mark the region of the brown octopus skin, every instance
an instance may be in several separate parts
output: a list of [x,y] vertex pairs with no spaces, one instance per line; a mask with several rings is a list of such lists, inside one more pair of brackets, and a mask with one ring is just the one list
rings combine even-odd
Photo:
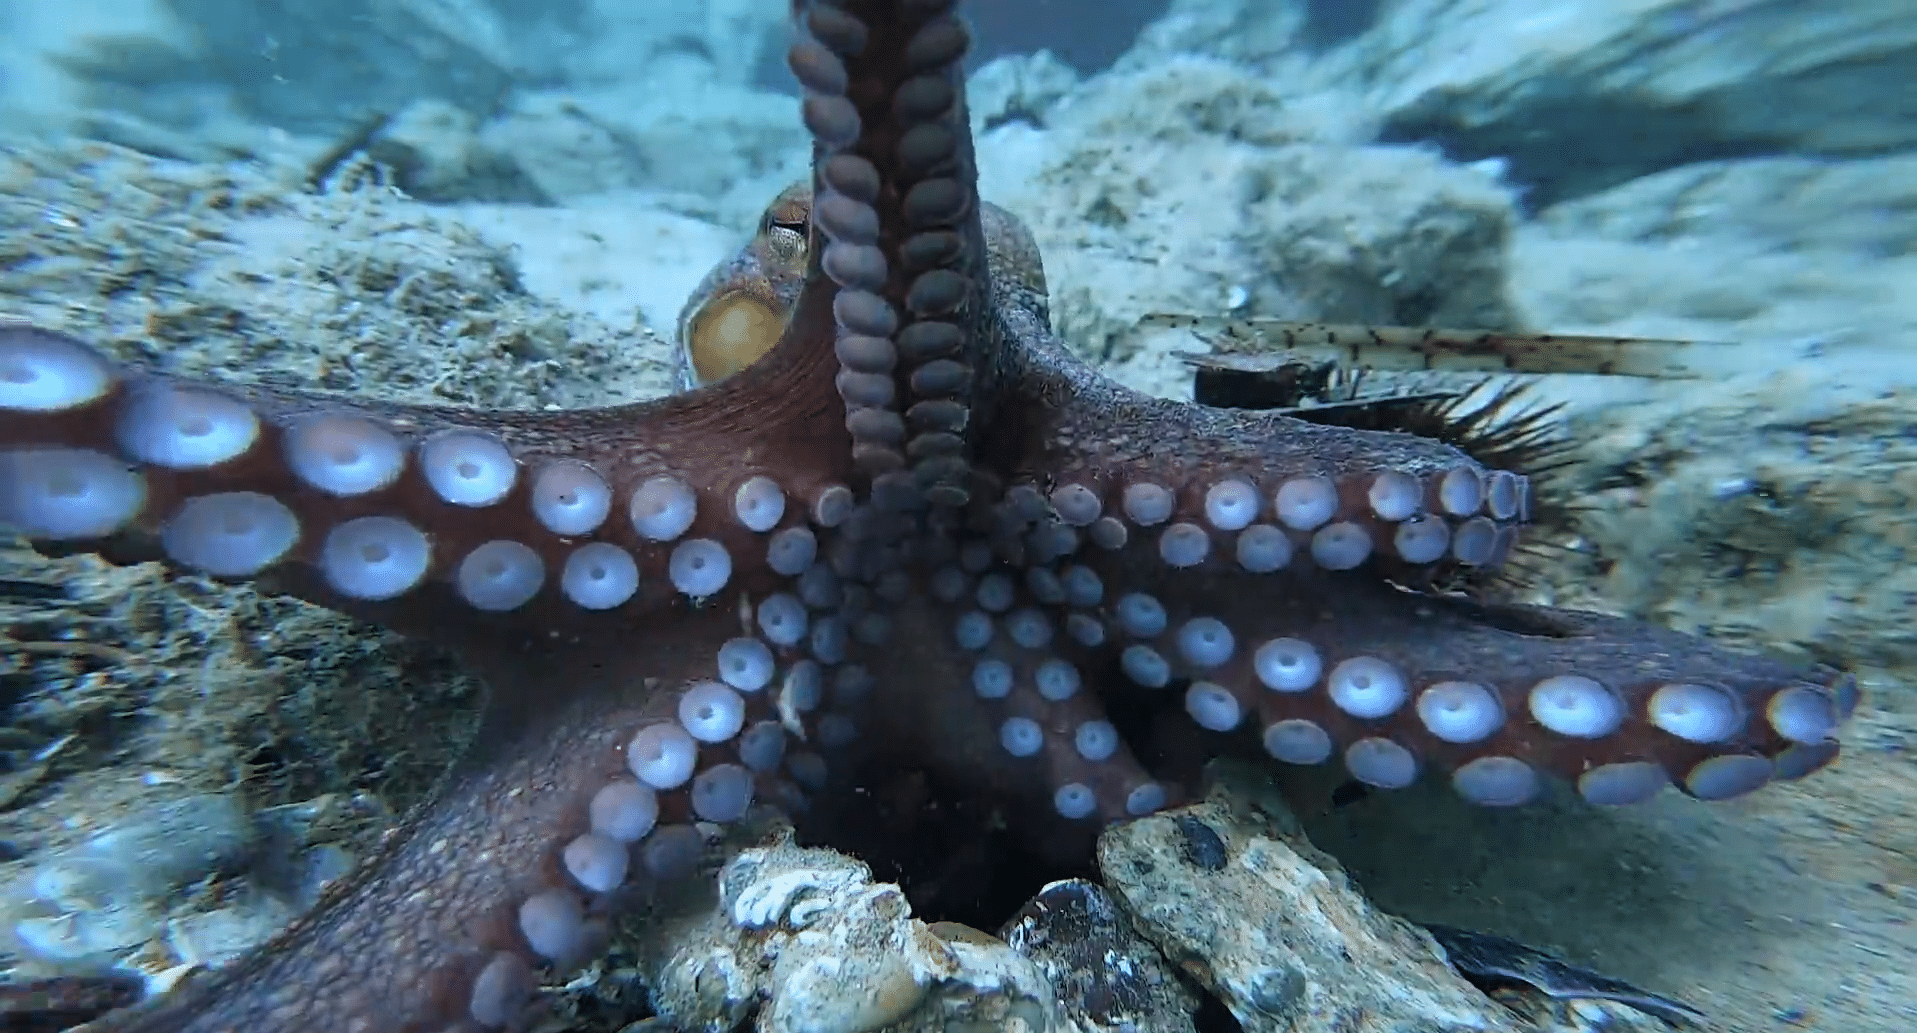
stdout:
[[[1381,742],[1423,766],[1456,773],[1478,760],[1579,781],[1597,765],[1632,763],[1708,789],[1745,789],[1827,764],[1855,691],[1832,671],[1803,671],[1632,622],[1554,610],[1480,605],[1405,589],[1434,564],[1494,562],[1524,518],[1525,486],[1435,442],[1145,398],[1108,383],[1050,336],[1036,247],[1013,219],[978,202],[962,94],[963,32],[943,0],[796,2],[802,30],[792,55],[816,138],[813,217],[797,294],[761,282],[761,298],[795,298],[784,335],[765,358],[715,385],[654,403],[570,413],[509,413],[396,406],[368,399],[184,382],[109,360],[50,330],[0,323],[0,426],[0,517],[35,531],[36,505],[67,505],[72,479],[123,477],[70,450],[87,450],[138,476],[145,492],[107,527],[65,537],[114,559],[175,561],[185,500],[244,491],[266,497],[297,521],[293,543],[251,573],[257,583],[457,650],[491,690],[480,741],[445,786],[307,916],[247,959],[94,1026],[101,1031],[471,1031],[523,1023],[536,964],[575,965],[593,952],[608,916],[691,863],[700,811],[683,779],[657,792],[657,825],[622,849],[629,876],[590,890],[569,849],[606,829],[595,803],[644,753],[627,748],[637,730],[681,736],[683,693],[720,676],[721,645],[770,630],[764,606],[790,588],[806,607],[808,634],[774,650],[778,677],[740,693],[745,722],[770,726],[784,753],[750,775],[758,799],[784,803],[863,762],[902,755],[1003,804],[1033,839],[1082,846],[1097,828],[1171,799],[1123,743],[1080,745],[1108,703],[1178,713],[1187,679],[1211,684],[1211,714],[1229,698],[1252,726],[1307,721],[1340,747]],[[626,603],[587,611],[555,576],[503,613],[478,610],[458,571],[472,548],[501,539],[525,545],[547,576],[587,542],[615,546],[637,562],[639,588]],[[1252,665],[1253,645],[1281,637],[1310,642],[1325,667],[1367,656],[1403,680],[1404,704],[1370,718],[1339,709],[1323,691],[1267,692]],[[380,602],[343,594],[324,541],[348,519],[395,516],[426,535],[427,565],[406,589]],[[363,416],[404,449],[396,478],[356,493],[323,490],[285,458],[316,414]],[[428,479],[422,446],[457,428],[504,447],[514,481],[504,497],[457,505]],[[258,423],[232,454],[209,464],[135,461],[135,445],[186,428],[179,411],[222,412],[209,398],[239,403]],[[613,513],[585,531],[555,532],[530,510],[533,477],[563,459],[587,463],[611,494]],[[1500,727],[1467,745],[1434,737],[1409,702],[1422,688],[1452,680],[1479,683],[1499,703]],[[1602,736],[1557,734],[1522,704],[1542,679],[1586,677],[1617,714]],[[1667,684],[1697,686],[1736,719],[1702,743],[1668,733],[1650,719],[1647,698]],[[641,535],[623,508],[645,480],[676,477],[698,500],[691,524],[658,541]],[[696,600],[674,585],[671,557],[695,539],[719,543],[732,574]],[[1297,554],[1283,568],[1253,572],[1237,522],[1207,511],[1209,492],[1227,482],[1226,497],[1256,510],[1264,549]],[[755,755],[740,736],[697,746],[701,779]],[[1237,648],[1180,647],[1185,621],[1202,616],[1229,630]],[[1149,633],[1119,612],[1124,592],[1158,599],[1166,627]],[[762,244],[707,286],[775,275]],[[765,500],[764,476],[785,505],[769,527],[734,501]],[[1452,544],[1418,563],[1404,554],[1407,528]],[[47,370],[70,404],[18,403]],[[988,660],[1015,676],[1003,694],[974,692]],[[815,542],[817,561],[800,574],[780,543]],[[164,388],[198,391],[171,400],[157,426],[144,405]],[[1728,756],[1737,778],[1697,781],[1696,771]],[[485,468],[483,448],[435,471]],[[362,546],[350,560],[392,559]],[[237,536],[245,522],[202,529]]]

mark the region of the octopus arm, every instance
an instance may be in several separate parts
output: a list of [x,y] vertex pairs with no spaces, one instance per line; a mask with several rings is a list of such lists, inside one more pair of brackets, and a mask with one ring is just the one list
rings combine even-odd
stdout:
[[791,786],[772,772],[782,735],[772,692],[739,690],[721,680],[713,658],[740,633],[735,616],[715,608],[636,648],[592,653],[474,644],[463,658],[488,681],[493,697],[471,764],[456,766],[442,789],[301,920],[243,962],[191,981],[141,1009],[112,1016],[93,1027],[99,1033],[187,1032],[246,1029],[354,1029],[372,1033],[516,1026],[536,990],[540,965],[570,969],[603,948],[607,922],[643,898],[658,881],[682,876],[700,865],[707,844],[693,823],[735,821],[755,799],[788,797]]
[[181,569],[229,580],[247,580],[440,643],[529,629],[589,637],[617,636],[639,620],[735,586],[759,591],[776,578],[782,556],[817,548],[806,525],[849,505],[849,490],[836,478],[847,443],[841,419],[827,407],[781,402],[766,387],[830,374],[829,365],[790,347],[724,385],[653,403],[565,413],[502,412],[361,402],[310,392],[196,382],[113,361],[81,341],[24,323],[0,324],[0,522],[36,538],[128,560],[162,559]]
[[1806,670],[1627,620],[1571,611],[1492,605],[1410,591],[1381,580],[1307,569],[1267,573],[1145,570],[1118,558],[1091,565],[1109,582],[1138,586],[1108,616],[1119,676],[1142,688],[1182,690],[1185,714],[1206,730],[1255,733],[1272,758],[1297,765],[1340,759],[1355,778],[1383,788],[1400,788],[1430,771],[1448,778],[1464,797],[1486,805],[1515,805],[1533,799],[1546,775],[1569,781],[1592,803],[1619,804],[1642,801],[1671,783],[1701,799],[1734,798],[1774,780],[1800,778],[1836,757],[1836,730],[1855,703],[1854,682],[1832,670]]

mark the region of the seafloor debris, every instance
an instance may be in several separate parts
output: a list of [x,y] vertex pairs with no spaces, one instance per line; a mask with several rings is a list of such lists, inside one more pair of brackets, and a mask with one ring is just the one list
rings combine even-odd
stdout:
[[1211,346],[1212,354],[1192,357],[1193,363],[1259,373],[1290,364],[1332,362],[1346,367],[1390,371],[1434,371],[1535,374],[1575,374],[1675,379],[1707,377],[1723,370],[1736,346],[1725,342],[1573,335],[1493,330],[1322,323],[1156,312],[1139,319],[1139,329],[1183,330]]
[[906,1033],[1022,1028],[1034,1033],[1071,1030],[1054,991],[1038,967],[995,937],[946,922],[932,927],[914,917],[902,891],[896,885],[872,882],[866,865],[835,852],[794,846],[789,829],[779,826],[758,846],[738,852],[718,874],[716,903],[706,891],[670,900],[634,930],[634,950],[658,1011],[684,1033],[722,1033],[754,1016],[760,1033],[854,1033],[881,1028]]
[[0,946],[50,967],[104,965],[161,933],[166,923],[157,901],[179,887],[217,871],[234,868],[250,856],[254,835],[243,806],[231,796],[207,794],[186,797],[153,809],[151,813],[111,827],[38,864],[0,896]]
[[143,981],[129,975],[93,975],[89,976],[64,976],[14,983],[0,981],[0,1031],[7,1033],[55,1033],[92,1020],[108,1012],[137,1002],[143,994]]
[[1550,998],[1618,1001],[1673,1022],[1700,1022],[1706,1017],[1695,1009],[1676,1000],[1639,989],[1621,981],[1574,966],[1528,946],[1498,936],[1442,925],[1426,925],[1426,929],[1439,944],[1453,967],[1487,992],[1501,984],[1520,983]]

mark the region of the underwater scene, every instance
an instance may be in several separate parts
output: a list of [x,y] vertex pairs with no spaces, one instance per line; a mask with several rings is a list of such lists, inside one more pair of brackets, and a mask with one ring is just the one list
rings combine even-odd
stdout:
[[1917,81],[1917,5],[1883,0],[0,0],[0,1033],[1573,1033],[1906,1033],[1917,1028]]

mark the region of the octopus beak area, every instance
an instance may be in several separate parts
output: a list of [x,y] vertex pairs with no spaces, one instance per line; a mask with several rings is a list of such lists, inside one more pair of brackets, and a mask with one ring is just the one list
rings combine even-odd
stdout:
[[968,424],[993,341],[986,327],[988,281],[961,62],[970,44],[969,31],[953,13],[954,0],[803,0],[793,6],[800,31],[787,60],[803,89],[802,114],[815,143],[812,219],[806,281],[779,347],[818,349],[830,340],[855,464],[871,481],[875,506],[893,511],[964,505],[969,499]]

